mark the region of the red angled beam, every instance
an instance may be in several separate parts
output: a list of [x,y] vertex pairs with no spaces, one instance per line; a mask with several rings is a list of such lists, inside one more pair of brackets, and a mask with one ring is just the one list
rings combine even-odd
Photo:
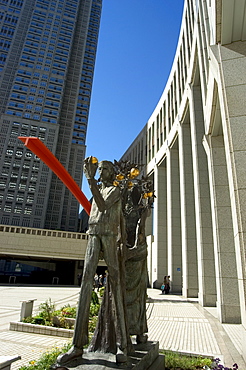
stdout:
[[80,188],[68,172],[53,154],[43,143],[39,138],[33,137],[21,137],[20,135],[19,139],[23,142],[25,146],[29,149],[37,156],[55,173],[71,192],[79,202],[88,214],[89,216],[91,208],[91,205],[89,201],[81,190]]

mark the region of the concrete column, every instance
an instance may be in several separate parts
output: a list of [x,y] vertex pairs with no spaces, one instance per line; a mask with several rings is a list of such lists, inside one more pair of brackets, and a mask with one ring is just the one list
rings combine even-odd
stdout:
[[148,285],[149,287],[153,287],[152,281],[153,282],[152,274],[153,270],[152,265],[152,260],[153,260],[152,256],[154,252],[154,240],[153,235],[149,235],[151,234],[147,235],[146,234],[146,239],[148,251],[147,261],[148,279]]
[[167,189],[166,168],[166,164],[164,160],[160,165],[156,166],[154,172],[154,186],[156,198],[154,204],[154,242],[156,254],[155,256],[154,271],[152,271],[152,276],[153,286],[160,288],[163,281],[163,277],[168,274],[167,259]]
[[180,201],[180,186],[179,163],[179,154],[176,143],[176,148],[172,147],[169,151],[167,157],[167,216],[168,224],[167,222],[168,234],[168,275],[170,275],[171,283],[171,291],[178,293],[182,292],[182,259],[181,236],[181,224]]
[[223,136],[209,137],[209,143],[204,143],[208,155],[209,175],[211,194],[211,201],[213,234],[215,253],[216,280],[217,292],[217,299],[218,317],[221,322],[228,323],[240,323],[241,321],[239,298],[238,282],[233,230],[232,220],[231,205],[225,152]]
[[189,92],[190,98],[190,119],[191,133],[192,155],[193,163],[194,183],[195,207],[197,246],[198,270],[199,302],[202,306],[216,306],[216,292],[215,275],[214,254],[212,228],[210,197],[208,174],[207,159],[205,151],[202,144],[202,140],[204,133],[204,121],[200,87],[195,85]]
[[[246,76],[245,72],[246,66],[246,42],[239,41],[227,46],[220,46],[216,50],[218,61],[220,67],[222,86],[219,90],[221,104],[222,120],[224,136],[227,165],[229,176],[229,183],[235,246],[237,262],[237,269],[242,323],[245,329],[244,334],[246,342],[246,251],[246,187],[245,164],[246,157],[245,136],[246,108],[245,102],[246,86]],[[246,348],[244,345],[243,352],[244,357],[246,360]]]
[[186,297],[198,297],[198,275],[197,252],[196,227],[195,226],[195,212],[194,189],[194,182],[192,161],[191,142],[190,125],[187,123],[182,123],[179,130],[179,148],[180,170],[180,186],[181,208],[181,219],[182,241],[182,261],[183,281],[182,294]]

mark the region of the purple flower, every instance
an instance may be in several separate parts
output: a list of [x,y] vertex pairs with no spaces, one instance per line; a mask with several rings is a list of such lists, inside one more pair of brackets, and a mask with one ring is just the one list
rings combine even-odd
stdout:
[[224,367],[224,365],[223,364],[219,364],[220,361],[222,361],[218,358],[217,358],[213,360],[214,364],[213,369],[216,370],[238,370],[238,365],[235,363],[233,366],[233,368]]

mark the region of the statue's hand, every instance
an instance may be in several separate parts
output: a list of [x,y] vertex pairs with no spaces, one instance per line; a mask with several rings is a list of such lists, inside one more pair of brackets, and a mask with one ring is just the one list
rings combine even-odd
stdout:
[[91,156],[84,159],[84,169],[83,167],[84,173],[85,175],[88,180],[91,179],[93,179],[96,173],[98,165],[98,162],[95,163],[92,159],[93,157]]

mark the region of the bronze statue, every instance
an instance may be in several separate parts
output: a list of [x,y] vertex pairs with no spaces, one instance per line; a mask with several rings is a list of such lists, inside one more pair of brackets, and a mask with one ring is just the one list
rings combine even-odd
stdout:
[[[127,356],[133,349],[130,335],[136,335],[136,343],[143,343],[147,341],[146,299],[147,293],[147,245],[145,235],[145,222],[153,202],[152,182],[145,178],[139,180],[135,179],[139,174],[138,167],[127,162],[116,162],[103,161],[98,164],[97,160],[93,157],[84,159],[84,172],[89,184],[93,197],[92,207],[89,219],[89,236],[85,260],[73,340],[71,350],[57,357],[57,366],[66,365],[75,359],[81,358],[83,354],[83,348],[88,342],[88,331],[89,313],[93,281],[99,259],[102,253],[107,266],[108,275],[106,288],[98,319],[97,326],[89,348],[91,352],[102,351],[116,354],[116,363],[127,363]],[[94,178],[98,168],[100,177],[99,182]]]
[[[89,312],[93,283],[93,279],[97,266],[100,252],[102,252],[108,269],[108,280],[112,296],[114,307],[114,325],[116,340],[116,361],[120,363],[127,361],[127,330],[123,300],[122,287],[119,270],[118,251],[122,234],[121,225],[123,219],[121,193],[119,187],[114,186],[113,182],[115,178],[114,165],[108,161],[103,161],[98,164],[93,157],[85,158],[84,165],[84,172],[89,184],[93,196],[93,200],[91,212],[89,220],[89,236],[85,259],[81,288],[73,340],[71,349],[67,352],[58,356],[57,363],[60,365],[65,365],[69,362],[83,355],[83,346],[88,343],[88,330]],[[99,175],[100,175],[101,186],[99,187],[97,181],[94,177],[98,166]]]
[[[114,164],[117,172],[115,186],[119,187],[121,191],[124,220],[125,235],[124,244],[119,253],[119,264],[124,306],[125,310],[125,318],[127,326],[127,335],[128,343],[127,347],[128,353],[134,352],[130,336],[135,335],[137,343],[146,343],[148,338],[147,333],[146,305],[148,276],[147,271],[147,246],[145,234],[145,222],[147,217],[150,213],[154,198],[152,187],[152,183],[148,178],[136,179],[140,172],[136,165],[126,162],[115,162]],[[105,291],[96,329],[88,351],[98,351],[115,353],[113,314],[110,288],[108,285]]]
[[126,244],[125,271],[126,301],[126,305],[129,335],[136,335],[136,343],[146,343],[148,338],[146,334],[148,330],[147,325],[146,310],[147,288],[148,279],[147,268],[147,244],[145,234],[145,226],[146,218],[150,213],[153,197],[149,197],[144,200],[141,185],[142,184],[136,183],[126,192],[125,206],[123,205],[127,239]]
[[126,242],[125,265],[126,309],[128,322],[128,331],[130,335],[136,335],[136,343],[146,343],[148,338],[146,334],[148,330],[147,326],[146,311],[147,287],[148,282],[147,265],[147,245],[145,233],[145,227],[146,219],[150,214],[154,198],[153,185],[149,178],[143,177],[141,179],[137,178],[139,173],[138,165],[127,162],[116,162],[120,173],[127,179],[125,187],[121,185],[122,190],[123,210],[126,228]]

